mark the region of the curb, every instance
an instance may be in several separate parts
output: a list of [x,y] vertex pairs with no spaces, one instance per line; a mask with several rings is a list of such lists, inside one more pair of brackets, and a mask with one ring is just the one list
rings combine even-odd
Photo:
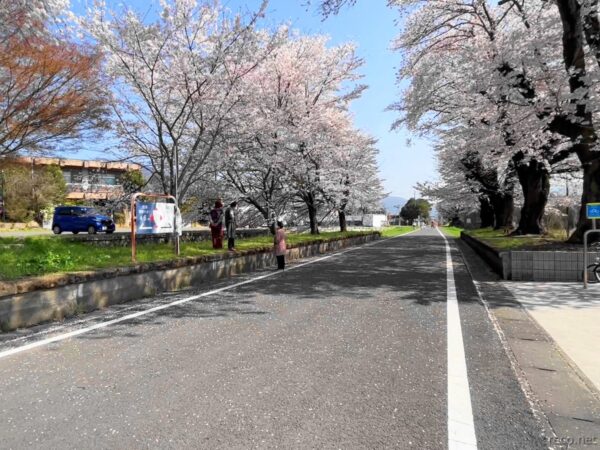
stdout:
[[511,268],[509,252],[500,252],[487,244],[477,239],[462,231],[459,239],[464,242],[476,252],[492,269],[496,273],[505,280],[511,279],[510,267]]

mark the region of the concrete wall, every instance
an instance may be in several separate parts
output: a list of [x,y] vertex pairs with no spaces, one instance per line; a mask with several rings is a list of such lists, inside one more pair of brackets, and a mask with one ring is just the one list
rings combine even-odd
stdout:
[[383,214],[368,214],[363,216],[363,226],[378,228],[384,227],[387,222],[387,216]]
[[346,216],[346,220],[349,226],[359,226],[375,228],[381,228],[387,224],[388,220],[388,216],[384,214],[366,214],[362,215],[350,215]]
[[488,245],[472,237],[466,233],[461,232],[461,239],[464,241],[477,252],[492,269],[495,272],[504,279],[510,279],[511,274],[510,256],[507,252],[500,252]]
[[[43,283],[28,285],[31,287],[18,286],[15,294],[0,298],[0,329],[4,331],[31,326],[47,321],[56,320],[115,304],[150,296],[166,291],[174,291],[191,286],[198,286],[210,281],[261,268],[276,266],[271,250],[242,252],[236,255],[225,254],[211,257],[203,257],[201,262],[184,265],[187,261],[179,260],[168,263],[142,264],[134,267],[117,269],[88,274],[91,279],[77,283],[77,277],[68,279],[67,284],[46,289],[40,289]],[[333,251],[379,239],[380,235],[375,233],[368,235],[295,247],[288,250],[287,259],[292,260]],[[155,267],[164,267],[158,271]]]
[[[518,281],[531,281],[572,282],[583,281],[584,260],[583,251],[526,251],[516,250],[501,252],[474,238],[463,232],[460,238],[474,249],[502,279]],[[600,253],[591,252],[589,256],[589,264],[593,263],[596,257],[600,257]]]
[[[512,281],[560,281],[571,282],[583,280],[584,260],[583,251],[579,252],[553,251],[510,251]],[[597,253],[589,253],[589,264],[593,263],[596,257],[600,255]]]

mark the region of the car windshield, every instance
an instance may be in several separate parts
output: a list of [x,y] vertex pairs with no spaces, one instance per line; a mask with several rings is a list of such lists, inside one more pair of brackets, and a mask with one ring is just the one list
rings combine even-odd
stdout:
[[79,215],[96,215],[101,214],[94,208],[90,208],[81,208],[77,210],[76,209],[76,214]]

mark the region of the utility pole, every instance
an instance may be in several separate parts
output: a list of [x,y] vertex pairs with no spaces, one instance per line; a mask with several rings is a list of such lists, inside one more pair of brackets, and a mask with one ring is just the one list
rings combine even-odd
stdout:
[[[174,231],[173,235],[175,250],[176,255],[180,256],[180,243],[179,234],[177,228],[177,217],[179,210],[179,191],[178,187],[179,181],[179,176],[178,172],[179,168],[179,155],[178,148],[179,147],[175,146],[175,169],[172,175],[174,178],[174,192],[173,194],[175,198],[174,221],[175,221],[173,229]],[[183,228],[183,220],[181,225]]]
[[397,225],[400,226],[401,224],[401,215],[400,217],[401,207],[403,206],[399,205],[394,205],[395,208],[398,208],[398,221]]
[[6,222],[6,217],[5,196],[5,174],[4,170],[0,170],[0,190],[1,194],[0,196],[2,209],[1,210],[1,214],[2,222]]
[[569,238],[570,230],[570,215],[569,198],[568,200],[569,194],[569,185],[568,174],[565,178],[566,190],[566,225],[565,227],[567,239]]

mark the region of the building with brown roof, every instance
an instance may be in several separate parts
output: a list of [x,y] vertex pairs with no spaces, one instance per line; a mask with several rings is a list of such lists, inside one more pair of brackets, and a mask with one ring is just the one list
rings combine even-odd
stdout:
[[9,162],[34,167],[56,165],[60,167],[67,185],[67,200],[90,200],[95,201],[116,199],[123,195],[124,191],[121,182],[121,177],[124,173],[134,171],[141,171],[141,165],[130,163],[84,160],[38,157],[22,157],[18,158],[11,158]]

